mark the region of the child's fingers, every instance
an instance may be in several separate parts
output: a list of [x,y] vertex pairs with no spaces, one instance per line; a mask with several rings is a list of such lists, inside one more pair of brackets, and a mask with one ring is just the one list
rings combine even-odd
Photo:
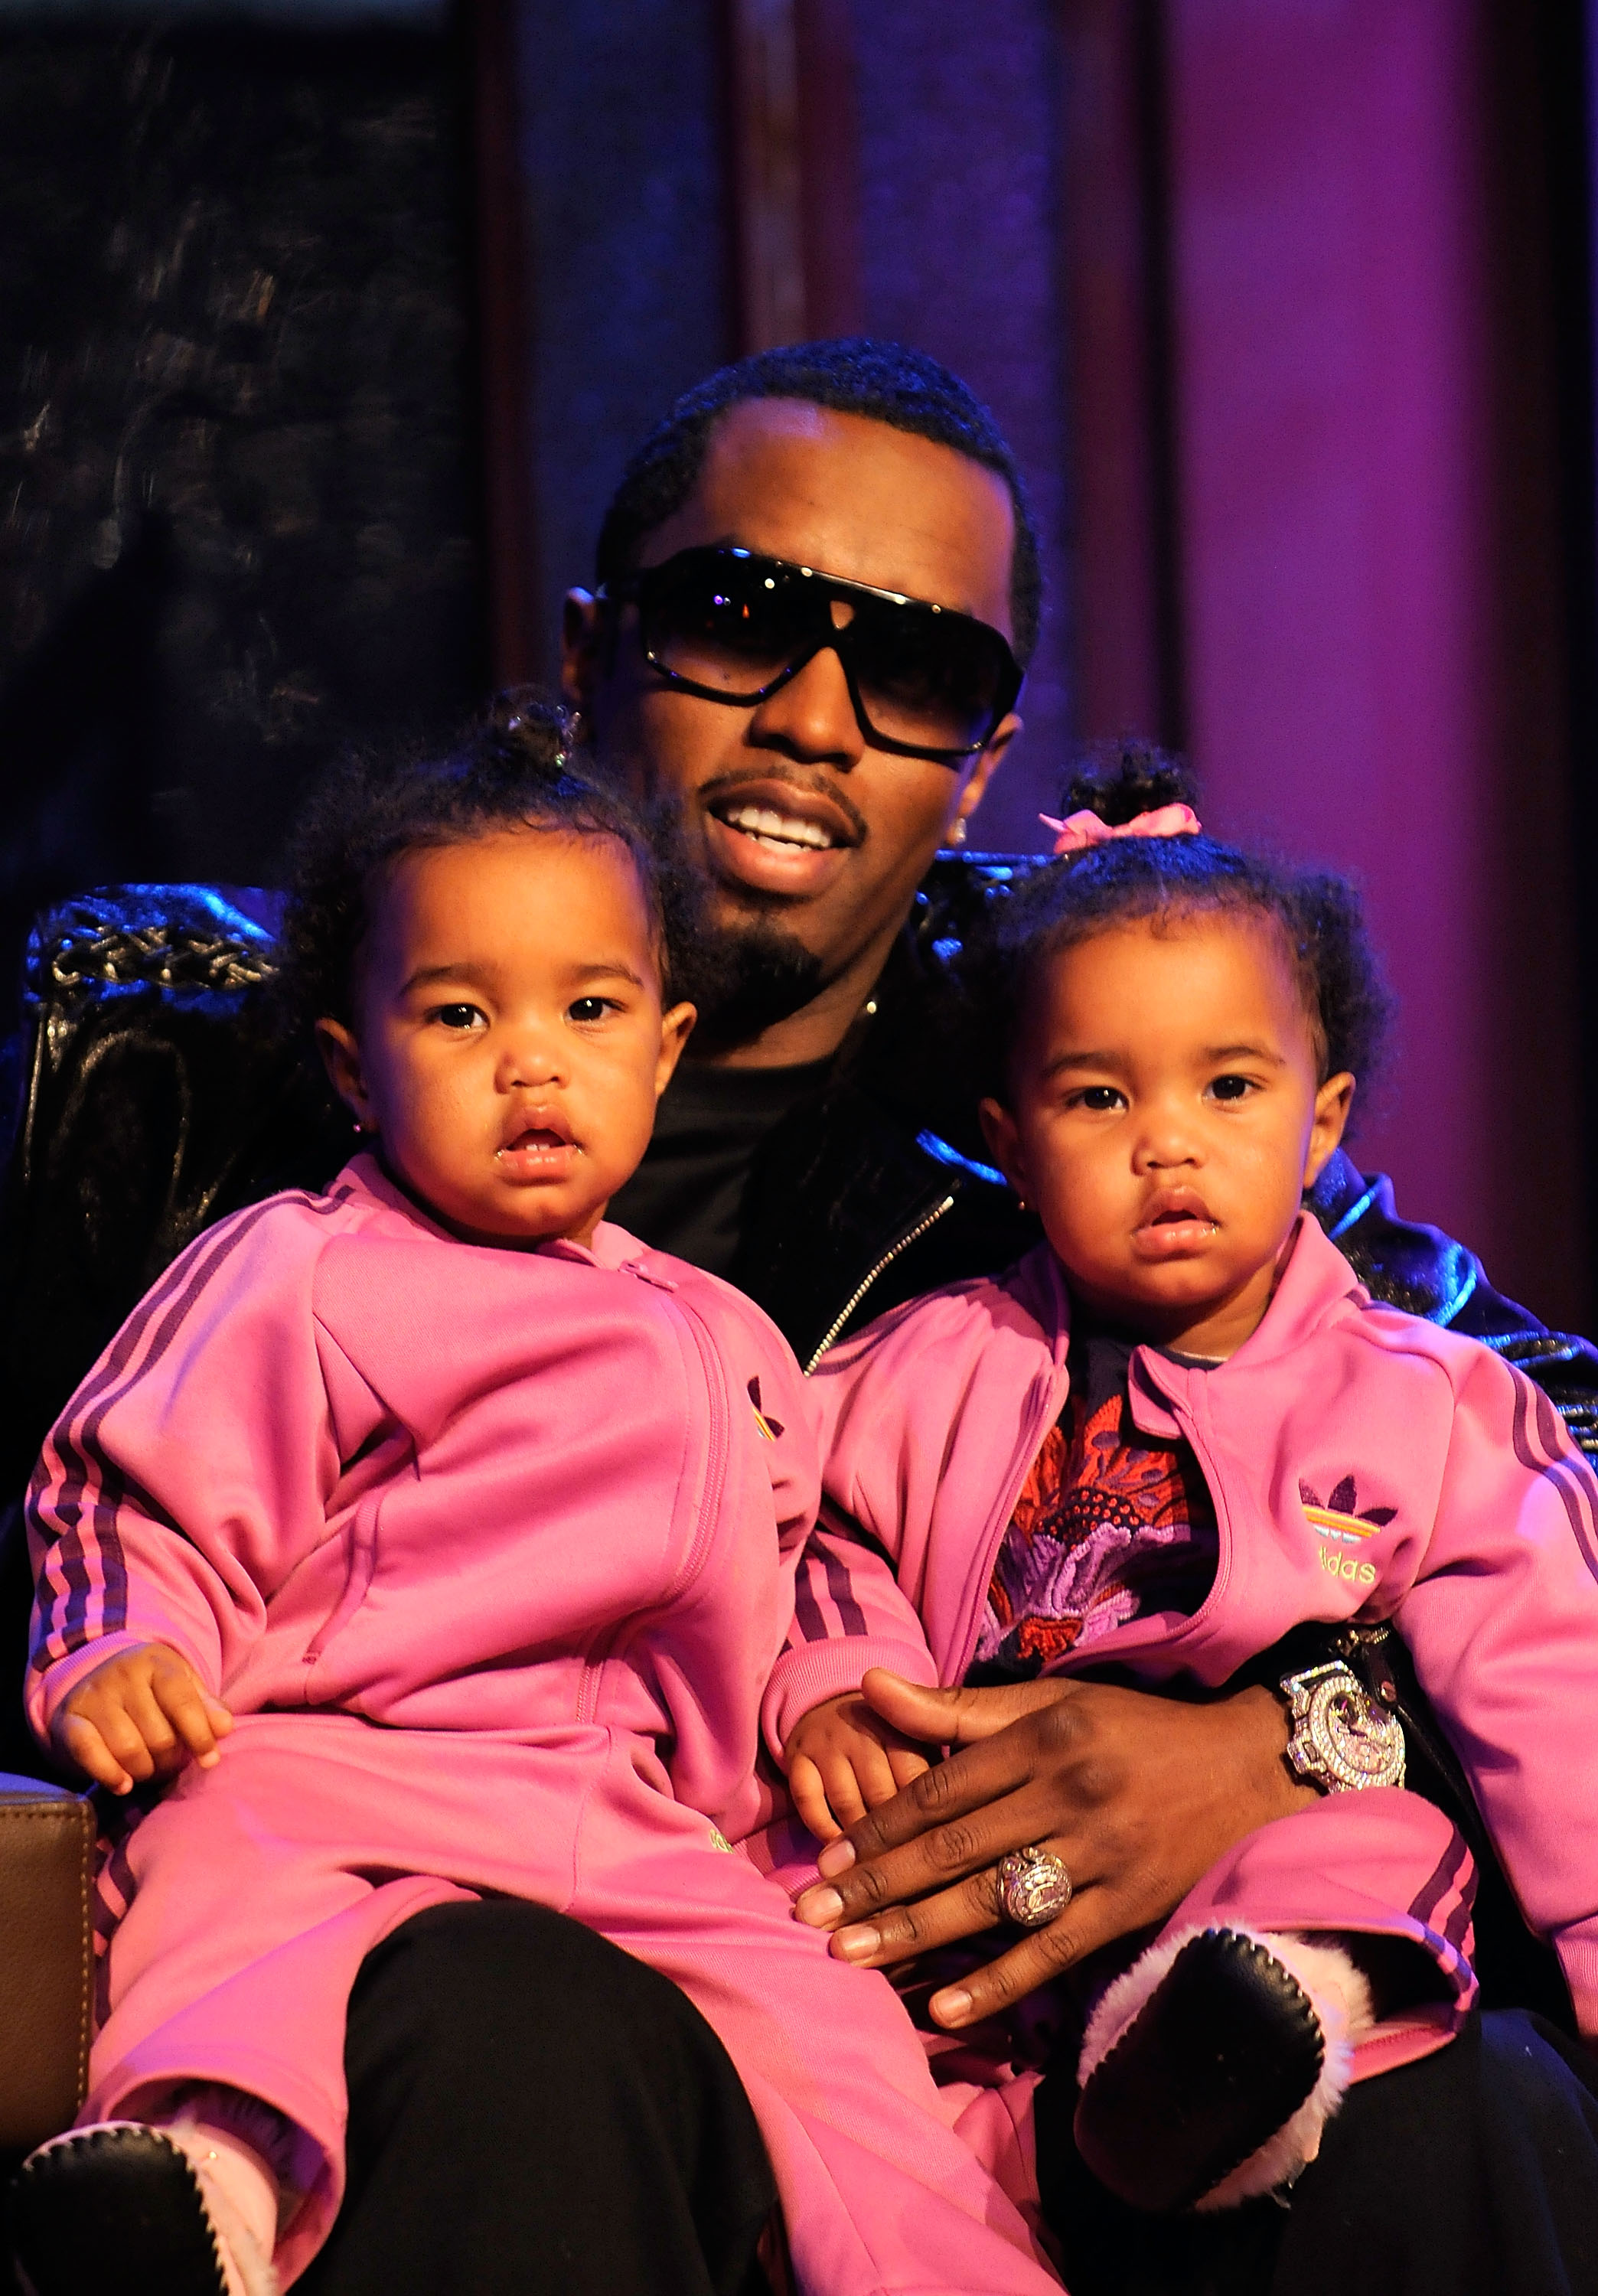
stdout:
[[[152,1696],[169,1726],[168,1735],[172,1751],[180,1743],[202,1768],[214,1767],[219,1758],[211,1709],[215,1706],[186,1668],[181,1674],[175,1669],[164,1671],[152,1685]],[[225,1709],[219,1709],[227,1727],[232,1725]]]
[[[150,1681],[135,1675],[120,1684],[120,1705],[129,1725],[137,1732],[155,1769],[164,1775],[178,1766],[178,1741],[158,1690]],[[93,1711],[103,1729],[110,1716],[94,1708]]]
[[58,1717],[51,1734],[57,1748],[65,1759],[96,1782],[120,1796],[131,1792],[135,1780],[111,1751],[98,1727],[85,1717],[69,1714]]
[[848,1828],[866,1814],[866,1806],[855,1767],[861,1758],[862,1749],[856,1745],[846,1753],[828,1750],[818,1766],[831,1810],[841,1827]]
[[873,1738],[863,1734],[853,1747],[851,1756],[854,1775],[862,1800],[862,1814],[867,1809],[873,1809],[892,1800],[897,1790],[887,1751]]
[[927,1756],[915,1748],[897,1743],[889,1744],[886,1751],[888,1761],[897,1789],[903,1788],[931,1767]]
[[842,1830],[830,1810],[821,1774],[815,1763],[807,1756],[797,1754],[791,1758],[788,1778],[789,1787],[799,1816],[810,1832],[824,1843],[839,1838]]

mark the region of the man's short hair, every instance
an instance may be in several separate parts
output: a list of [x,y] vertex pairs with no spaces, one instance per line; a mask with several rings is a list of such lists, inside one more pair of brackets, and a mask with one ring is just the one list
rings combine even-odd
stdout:
[[680,397],[630,459],[604,517],[596,552],[596,579],[608,584],[634,568],[642,539],[683,506],[699,480],[714,422],[726,408],[746,401],[776,398],[800,400],[833,412],[861,415],[950,447],[1002,478],[1012,500],[1014,529],[1010,590],[1015,653],[1024,667],[1037,644],[1042,588],[1037,535],[1019,466],[994,418],[963,382],[934,358],[897,343],[856,336],[764,351],[721,369]]

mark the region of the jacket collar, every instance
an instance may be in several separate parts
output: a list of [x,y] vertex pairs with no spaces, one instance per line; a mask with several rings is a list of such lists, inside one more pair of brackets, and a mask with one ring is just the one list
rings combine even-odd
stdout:
[[[374,1207],[402,1221],[407,1226],[447,1242],[461,1243],[414,1197],[391,1178],[375,1151],[364,1150],[352,1158],[328,1190],[329,1194]],[[591,1245],[586,1247],[561,1238],[547,1238],[534,1246],[529,1255],[566,1259],[614,1271],[645,1260],[647,1249],[625,1228],[602,1219],[596,1228]],[[465,1245],[464,1249],[496,1249],[500,1247]]]
[[[1357,1308],[1368,1304],[1368,1296],[1340,1251],[1328,1240],[1313,1217],[1299,1212],[1281,1278],[1260,1324],[1233,1357],[1207,1376],[1223,1375],[1235,1366],[1257,1367],[1288,1355],[1324,1325],[1344,1303]],[[1018,1261],[1005,1285],[1039,1324],[1056,1363],[1062,1361],[1069,1346],[1070,1302],[1062,1267],[1046,1242]],[[1144,1345],[1135,1349],[1134,1361],[1161,1392],[1184,1374],[1155,1348]]]

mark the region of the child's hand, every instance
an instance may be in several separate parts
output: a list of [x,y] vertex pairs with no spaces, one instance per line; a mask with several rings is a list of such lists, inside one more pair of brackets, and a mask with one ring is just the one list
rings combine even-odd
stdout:
[[218,1759],[217,1741],[233,1728],[230,1711],[207,1693],[187,1661],[168,1645],[152,1642],[116,1654],[83,1678],[62,1702],[51,1724],[51,1742],[57,1754],[119,1795],[129,1793],[136,1781],[174,1775],[192,1756],[202,1768],[215,1766]]
[[783,1751],[783,1763],[797,1810],[807,1827],[824,1842],[832,1841],[871,1810],[890,1800],[901,1788],[930,1767],[926,1752],[880,1718],[856,1691],[832,1698],[807,1712],[793,1728]]

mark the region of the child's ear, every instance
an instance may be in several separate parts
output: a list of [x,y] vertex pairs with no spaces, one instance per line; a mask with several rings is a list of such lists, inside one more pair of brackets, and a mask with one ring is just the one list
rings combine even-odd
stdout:
[[316,1021],[315,1032],[319,1050],[333,1089],[363,1130],[376,1130],[376,1122],[366,1087],[359,1045],[348,1026],[328,1017]]
[[1356,1082],[1352,1073],[1340,1071],[1321,1086],[1316,1095],[1302,1185],[1307,1191],[1312,1187],[1341,1140],[1348,1121]]
[[655,1094],[658,1100],[670,1080],[698,1017],[697,1009],[692,1004],[683,1001],[662,1013],[660,1051],[657,1064]]
[[1031,1193],[1018,1129],[1012,1115],[996,1099],[989,1097],[979,1102],[979,1115],[984,1138],[995,1160],[1023,1206]]

